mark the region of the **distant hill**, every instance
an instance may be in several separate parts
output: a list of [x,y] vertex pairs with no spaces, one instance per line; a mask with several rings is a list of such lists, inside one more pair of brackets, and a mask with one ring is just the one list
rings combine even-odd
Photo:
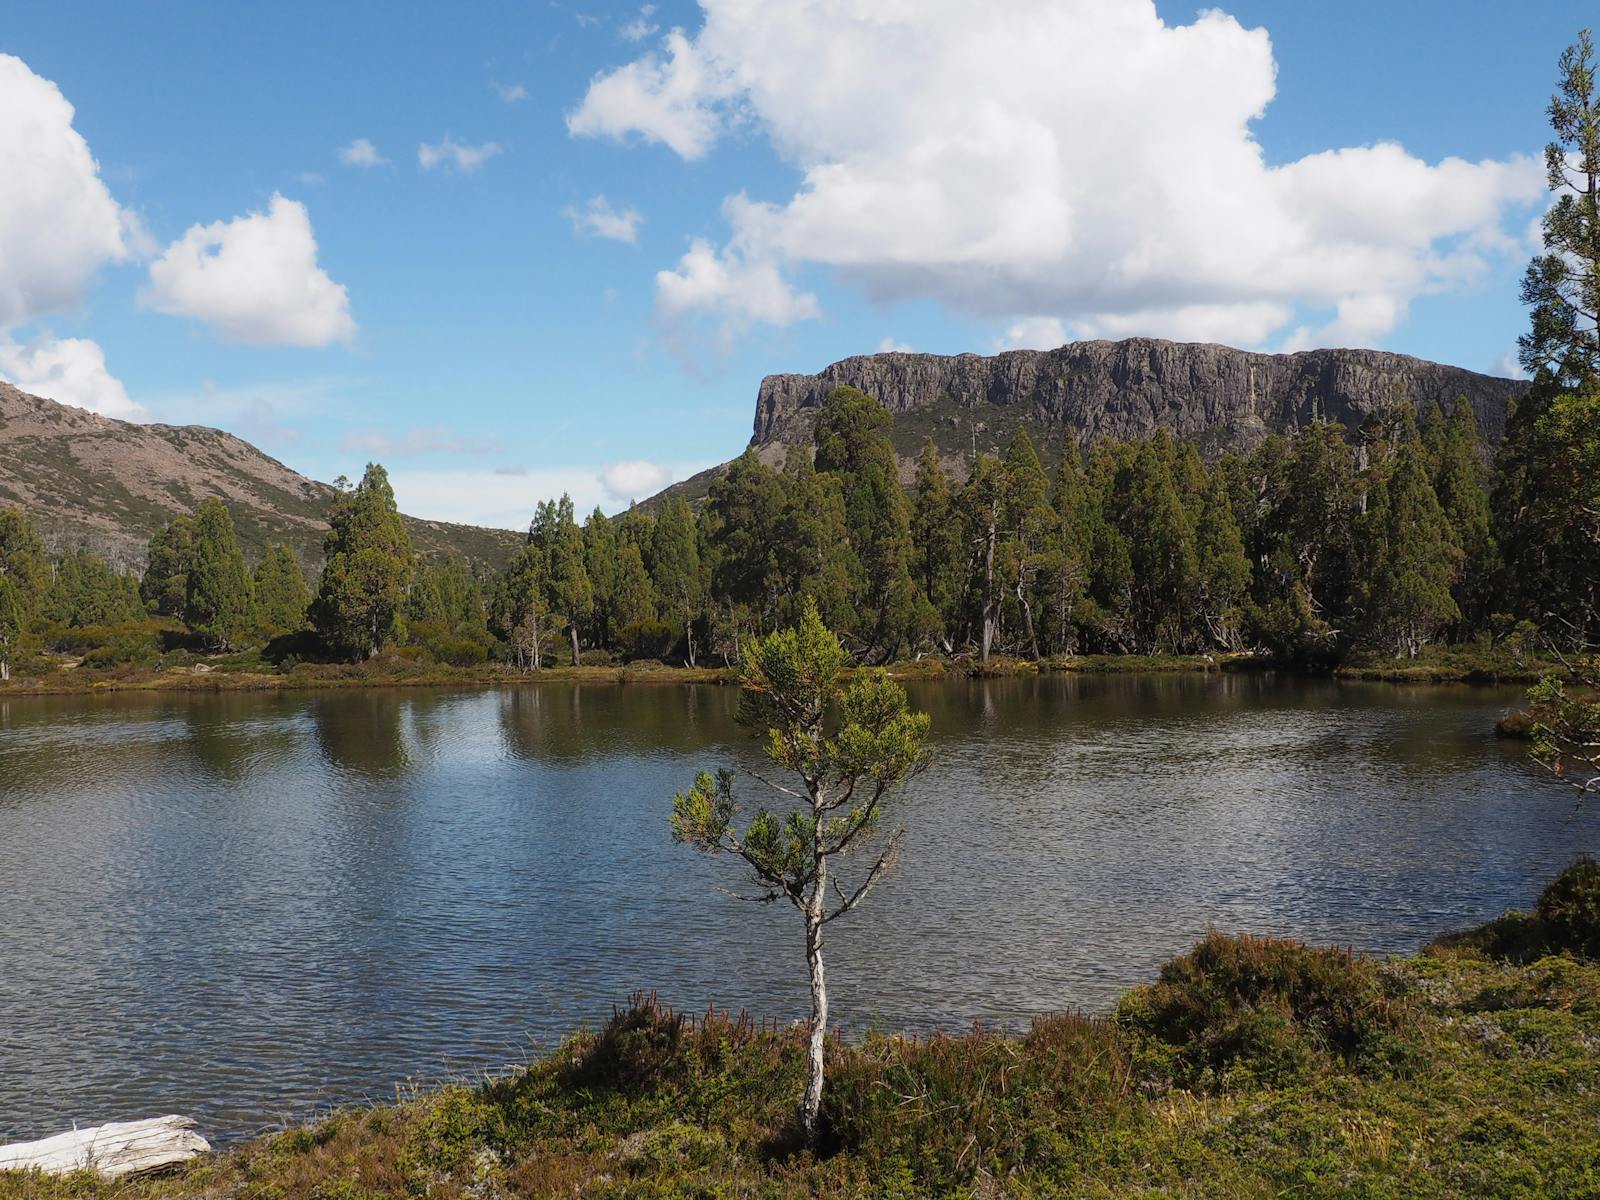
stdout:
[[[29,512],[52,550],[82,544],[124,567],[141,567],[149,536],[174,515],[191,511],[204,498],[215,495],[229,506],[248,557],[255,562],[267,541],[286,541],[309,570],[322,562],[321,543],[335,488],[301,475],[237,437],[210,427],[128,423],[37,397],[0,382],[0,507],[18,506]],[[406,517],[413,545],[427,555],[455,554],[496,568],[503,564],[523,539],[518,533]]]
[[[767,463],[780,464],[789,445],[809,445],[817,408],[833,388],[850,385],[880,400],[894,416],[893,438],[905,481],[926,438],[931,437],[950,471],[962,477],[974,451],[1002,452],[1019,426],[1026,426],[1046,459],[1056,462],[1067,444],[1085,447],[1105,439],[1147,436],[1161,429],[1196,443],[1207,456],[1255,447],[1270,433],[1288,433],[1316,420],[1338,421],[1353,429],[1367,416],[1399,400],[1410,401],[1420,413],[1435,401],[1448,410],[1461,395],[1471,402],[1484,445],[1493,448],[1503,435],[1508,406],[1527,384],[1390,352],[1336,349],[1280,354],[1248,352],[1220,345],[1137,338],[1072,343],[1051,351],[1012,351],[989,357],[892,352],[846,358],[813,375],[770,375],[760,383],[751,443]],[[698,500],[726,466],[709,469],[669,490]]]

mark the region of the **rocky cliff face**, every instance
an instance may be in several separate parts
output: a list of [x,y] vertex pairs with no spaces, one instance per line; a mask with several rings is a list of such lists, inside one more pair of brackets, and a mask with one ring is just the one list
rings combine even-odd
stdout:
[[[209,427],[127,423],[37,397],[0,382],[0,508],[18,506],[29,513],[52,550],[83,545],[123,566],[140,567],[150,535],[174,515],[192,511],[204,497],[215,496],[229,506],[248,556],[254,561],[268,541],[286,541],[308,569],[321,562],[321,542],[335,489],[301,475],[236,436]],[[499,566],[523,540],[515,533],[406,518],[413,544],[426,554],[453,553]]]
[[846,384],[876,397],[895,415],[895,446],[903,457],[914,455],[928,435],[948,458],[1004,446],[1017,426],[1025,423],[1042,449],[1057,451],[1070,440],[1083,447],[1103,439],[1145,436],[1163,428],[1211,453],[1252,448],[1271,432],[1288,433],[1317,419],[1338,421],[1353,429],[1368,415],[1396,401],[1410,401],[1420,412],[1436,401],[1448,411],[1459,395],[1471,403],[1484,444],[1493,447],[1503,436],[1508,405],[1527,385],[1397,354],[1363,350],[1320,350],[1278,355],[1241,351],[1222,346],[1140,339],[1073,343],[1051,351],[1012,351],[991,357],[888,353],[844,359],[815,375],[774,375],[762,380],[752,440],[768,461],[781,460],[784,446],[809,443],[817,407],[833,388]]

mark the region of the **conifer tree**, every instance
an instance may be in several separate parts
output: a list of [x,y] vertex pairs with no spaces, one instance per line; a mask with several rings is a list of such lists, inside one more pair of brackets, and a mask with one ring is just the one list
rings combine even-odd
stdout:
[[584,563],[593,595],[592,613],[586,624],[594,644],[611,645],[620,627],[630,622],[621,618],[615,610],[615,592],[618,585],[619,553],[619,538],[613,523],[597,506],[583,525]]
[[1039,575],[1047,566],[1055,515],[1048,502],[1048,483],[1035,448],[1025,429],[1020,427],[1009,445],[1004,463],[1004,540],[1000,549],[1005,590],[1020,616],[1022,634],[1031,657],[1036,661],[1042,656],[1034,613],[1041,598],[1036,589]]
[[1050,553],[1041,576],[1047,612],[1043,623],[1048,632],[1053,653],[1076,653],[1078,646],[1078,628],[1084,617],[1084,603],[1089,582],[1093,531],[1094,503],[1082,474],[1075,445],[1069,445],[1064,452],[1051,487],[1050,502],[1054,517]]
[[616,630],[620,631],[630,626],[656,619],[657,595],[646,570],[638,545],[625,541],[617,552],[612,574],[609,611]]
[[742,607],[750,612],[758,629],[768,628],[778,606],[780,573],[776,559],[777,530],[782,518],[784,500],[781,480],[760,458],[752,446],[731,463],[727,472],[711,485],[706,505],[707,541],[712,553],[712,578],[714,590],[728,605]]
[[564,494],[559,501],[547,501],[539,503],[529,534],[529,540],[538,545],[544,561],[548,605],[551,612],[559,615],[568,637],[572,666],[581,664],[580,629],[587,620],[593,604],[593,590],[585,566],[582,532],[576,524],[571,497]]
[[1219,649],[1240,650],[1243,643],[1244,606],[1251,581],[1251,569],[1233,511],[1225,479],[1219,470],[1211,479],[1202,500],[1195,528],[1200,591],[1198,609],[1208,637]]
[[141,597],[156,615],[183,618],[188,593],[187,576],[192,556],[195,523],[192,515],[180,514],[153,535],[148,546],[146,568],[140,586]]
[[682,496],[672,496],[665,503],[651,531],[650,554],[652,581],[658,602],[664,614],[684,629],[687,665],[696,666],[697,648],[695,627],[704,602],[703,570],[694,515]]
[[1560,58],[1560,81],[1548,109],[1554,138],[1545,150],[1548,184],[1556,199],[1541,218],[1544,252],[1528,266],[1521,297],[1531,310],[1530,331],[1519,339],[1520,360],[1533,383],[1511,412],[1497,460],[1498,480],[1494,497],[1496,530],[1519,611],[1543,625],[1546,636],[1574,650],[1600,641],[1600,575],[1592,567],[1600,537],[1600,353],[1600,100],[1592,38],[1586,28]]
[[857,624],[856,633],[874,658],[891,659],[904,642],[911,622],[915,592],[910,576],[911,544],[909,512],[888,433],[891,417],[878,401],[853,388],[839,387],[824,400],[815,428],[817,473],[837,476],[844,503],[846,533],[859,570],[855,601]]
[[[823,1089],[829,1002],[824,963],[825,927],[856,908],[895,862],[903,829],[877,840],[887,798],[926,764],[929,718],[909,708],[904,691],[881,670],[862,671],[846,682],[847,653],[809,602],[798,625],[749,644],[741,666],[740,722],[765,735],[767,756],[775,765],[799,776],[799,789],[770,782],[759,772],[751,776],[792,802],[785,813],[761,808],[741,832],[734,771],[700,772],[689,791],[675,796],[671,821],[672,839],[711,854],[730,853],[744,861],[758,902],[790,901],[803,918],[811,1000],[806,1087],[799,1114],[807,1138],[816,1139]],[[840,855],[870,847],[878,852],[871,866],[854,886],[845,889],[836,877]]]
[[0,576],[10,580],[13,591],[13,602],[18,621],[24,629],[43,610],[52,582],[52,570],[43,545],[27,514],[16,508],[0,509]]
[[530,541],[518,550],[496,582],[493,609],[493,621],[497,633],[512,649],[519,667],[525,670],[537,670],[542,667],[545,650],[554,632],[557,618],[550,610],[544,556],[538,545]]
[[211,497],[202,501],[195,512],[192,553],[186,577],[185,624],[215,649],[227,650],[238,645],[255,625],[253,583],[228,510],[220,500]]
[[972,617],[977,626],[980,666],[987,669],[997,633],[1002,601],[999,554],[1001,526],[1005,499],[1005,474],[1003,466],[990,455],[980,453],[976,458],[961,497],[962,526],[968,553],[968,593]]
[[408,586],[404,612],[409,626],[445,624],[444,608],[440,593],[438,571],[422,556],[418,553],[414,558],[411,579]]
[[369,659],[400,635],[402,611],[414,568],[410,540],[398,512],[386,471],[379,464],[369,464],[359,484],[336,497],[330,517],[330,530],[324,541],[325,560],[318,594],[312,609],[313,625],[330,649],[353,657]]
[[487,629],[481,586],[460,557],[448,555],[434,573],[434,584],[438,595],[441,618],[456,636],[479,639]]
[[1480,448],[1476,419],[1466,398],[1458,398],[1448,419],[1441,420],[1435,453],[1434,485],[1437,498],[1451,527],[1452,535],[1463,556],[1454,595],[1460,613],[1462,635],[1482,626],[1492,614],[1495,594],[1503,583],[1499,550],[1491,529],[1492,516],[1485,484],[1487,473]]
[[258,623],[271,636],[299,631],[306,626],[311,593],[292,550],[284,543],[268,544],[265,553],[254,574],[254,588]]
[[1426,449],[1410,419],[1395,443],[1390,471],[1374,483],[1358,528],[1361,575],[1358,589],[1364,626],[1371,641],[1391,648],[1395,656],[1415,657],[1440,629],[1460,616],[1451,591],[1460,567],[1461,553],[1429,479]]
[[825,624],[833,628],[852,628],[856,623],[851,582],[862,566],[852,554],[839,475],[818,475],[809,449],[803,446],[789,447],[782,475],[782,509],[776,529],[775,560],[781,597],[778,620],[794,623],[808,599],[816,604]]
[[56,565],[55,575],[40,611],[46,620],[56,625],[79,628],[137,620],[144,615],[139,599],[137,581],[118,575],[103,559],[80,547],[64,554]]
[[0,574],[0,683],[11,679],[11,661],[17,651],[24,628],[24,622],[20,597],[20,588],[10,575]]
[[937,616],[948,653],[950,647],[948,636],[956,618],[954,610],[960,591],[961,548],[960,533],[952,490],[933,441],[928,438],[918,459],[911,510],[911,529],[914,554],[914,574],[925,599]]
[[1181,500],[1174,474],[1170,440],[1160,434],[1141,443],[1131,465],[1124,527],[1133,571],[1134,629],[1144,652],[1181,651],[1190,647],[1193,624],[1191,606],[1199,573],[1193,524]]

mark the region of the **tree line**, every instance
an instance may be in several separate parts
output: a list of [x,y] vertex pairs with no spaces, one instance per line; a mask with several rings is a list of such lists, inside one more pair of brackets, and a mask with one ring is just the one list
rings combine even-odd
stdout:
[[735,662],[748,640],[794,624],[810,602],[859,663],[923,654],[1044,658],[1080,654],[1186,654],[1253,650],[1298,663],[1332,663],[1359,649],[1413,657],[1432,641],[1499,640],[1534,623],[1560,639],[1594,634],[1593,515],[1570,492],[1594,443],[1569,435],[1571,405],[1554,405],[1537,389],[1513,416],[1495,471],[1486,466],[1475,416],[1465,401],[1417,420],[1404,404],[1373,416],[1354,432],[1323,422],[1212,461],[1166,434],[1068,449],[1049,472],[1025,429],[1003,453],[952,465],[928,442],[908,488],[901,484],[884,407],[855,389],[838,388],[819,409],[812,447],[793,447],[777,468],[749,449],[713,485],[698,513],[681,496],[578,522],[569,497],[538,504],[525,542],[502,571],[475,570],[456,558],[431,563],[413,552],[384,469],[376,464],[334,500],[315,589],[287,545],[274,545],[250,568],[223,502],[210,498],[154,534],[141,579],[119,573],[83,550],[50,561],[24,513],[0,512],[0,671],[27,630],[113,625],[152,616],[176,619],[212,653],[309,633],[321,655],[357,660],[406,644],[453,664],[502,658],[529,670],[596,651],[616,657]]

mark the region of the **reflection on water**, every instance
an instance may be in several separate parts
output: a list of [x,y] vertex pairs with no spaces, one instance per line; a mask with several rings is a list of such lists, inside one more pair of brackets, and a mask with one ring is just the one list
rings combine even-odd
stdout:
[[[683,1007],[724,1006],[788,1018],[805,1011],[798,927],[790,912],[738,904],[715,890],[733,868],[668,844],[669,797],[702,765],[754,759],[755,745],[733,721],[732,688],[543,685],[468,694],[363,690],[320,694],[134,695],[0,700],[0,1141],[116,1118],[186,1111],[226,1138],[309,1114],[316,1105],[385,1097],[396,1078],[464,1072],[518,1058],[644,987]],[[909,831],[901,864],[859,916],[831,928],[836,1009],[850,1027],[1020,1022],[1039,1010],[1103,1007],[1211,924],[1394,952],[1517,904],[1594,835],[1569,798],[1489,732],[1516,689],[1410,689],[1254,676],[1134,676],[924,684],[911,691],[933,715],[937,762],[903,806]]]

